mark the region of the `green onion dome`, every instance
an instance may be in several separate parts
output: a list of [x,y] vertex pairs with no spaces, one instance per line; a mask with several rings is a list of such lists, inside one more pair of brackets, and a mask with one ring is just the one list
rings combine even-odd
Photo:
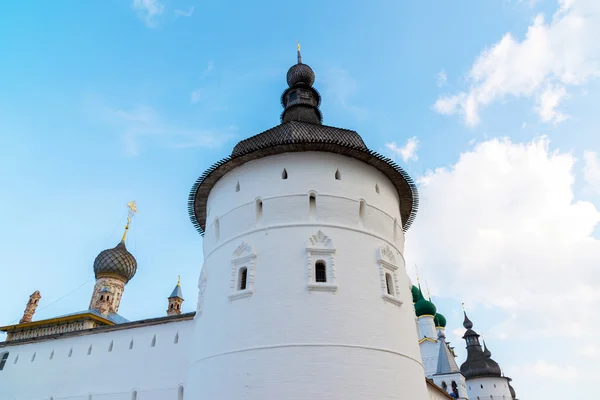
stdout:
[[411,289],[413,303],[416,303],[421,297],[422,299],[422,295],[418,287],[413,285]]
[[436,312],[436,308],[434,304],[421,296],[421,297],[415,304],[415,310],[417,317],[422,317],[420,316],[428,315],[435,316]]
[[435,326],[438,327],[445,328],[447,323],[446,319],[442,314],[438,313],[436,313],[434,319]]

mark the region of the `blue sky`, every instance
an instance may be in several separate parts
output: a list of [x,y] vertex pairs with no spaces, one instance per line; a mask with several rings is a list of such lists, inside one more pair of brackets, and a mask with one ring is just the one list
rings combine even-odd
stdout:
[[459,2],[426,1],[324,2],[224,2],[181,0],[111,0],[80,2],[6,2],[0,19],[0,238],[5,289],[0,292],[0,319],[7,324],[19,319],[30,293],[39,288],[43,297],[36,318],[50,317],[87,308],[93,284],[92,262],[98,252],[119,242],[125,220],[125,203],[135,198],[139,207],[127,244],[138,260],[138,273],[126,289],[120,312],[131,320],[165,314],[167,297],[181,274],[185,311],[193,311],[196,301],[196,285],[202,261],[201,239],[188,220],[186,202],[192,183],[209,165],[227,155],[236,142],[278,124],[287,68],[295,62],[296,40],[301,42],[304,62],[314,68],[325,124],[358,130],[369,147],[393,157],[419,182],[423,204],[407,237],[408,274],[415,278],[415,263],[428,282],[437,308],[449,318],[448,335],[462,358],[460,302],[465,302],[472,318],[522,398],[588,398],[594,388],[591,374],[600,356],[593,338],[600,324],[592,319],[600,304],[599,245],[600,169],[597,103],[600,98],[600,46],[592,39],[600,35],[599,6],[594,0],[467,0]]

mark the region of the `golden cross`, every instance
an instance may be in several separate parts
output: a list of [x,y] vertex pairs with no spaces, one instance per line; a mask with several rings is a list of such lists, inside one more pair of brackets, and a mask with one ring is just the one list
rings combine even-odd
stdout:
[[130,223],[135,213],[137,213],[137,207],[135,201],[131,201],[126,205],[128,209],[129,209],[127,218],[127,222],[124,233],[122,237],[122,242],[125,242]]

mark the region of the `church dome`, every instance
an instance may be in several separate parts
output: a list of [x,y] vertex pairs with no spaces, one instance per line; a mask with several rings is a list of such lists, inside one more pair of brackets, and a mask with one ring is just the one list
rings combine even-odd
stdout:
[[447,323],[446,319],[442,314],[438,313],[436,313],[434,318],[434,322],[436,327],[440,327],[445,328]]
[[305,85],[312,86],[315,80],[315,75],[311,67],[305,64],[299,63],[294,65],[288,70],[287,75],[287,83],[289,87],[291,87],[300,83],[304,83]]
[[436,309],[435,305],[431,302],[421,297],[415,304],[415,311],[417,316],[420,317],[425,315],[429,315],[434,316],[436,313]]
[[413,285],[411,289],[413,303],[416,303],[422,296],[420,291],[418,287],[414,285]]
[[137,263],[134,257],[126,248],[125,244],[122,240],[116,247],[102,251],[96,258],[93,266],[96,279],[100,277],[108,275],[122,277],[127,283],[135,275],[137,268]]

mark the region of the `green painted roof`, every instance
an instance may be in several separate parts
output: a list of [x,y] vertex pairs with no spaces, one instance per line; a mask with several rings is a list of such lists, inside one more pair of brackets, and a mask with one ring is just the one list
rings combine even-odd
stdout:
[[442,314],[438,313],[436,313],[434,318],[435,326],[445,328],[447,323],[446,319]]

